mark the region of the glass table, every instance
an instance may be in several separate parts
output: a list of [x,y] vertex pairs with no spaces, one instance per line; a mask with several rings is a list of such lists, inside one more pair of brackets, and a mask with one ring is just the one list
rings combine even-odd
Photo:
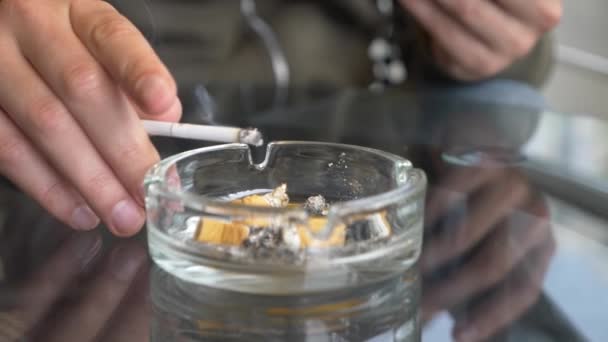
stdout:
[[[457,337],[462,341],[608,341],[605,315],[608,305],[608,120],[551,112],[537,91],[513,81],[498,80],[478,85],[372,92],[354,89],[337,91],[292,89],[292,101],[282,108],[271,108],[250,100],[264,98],[265,90],[219,85],[180,90],[185,106],[185,122],[256,126],[271,140],[311,140],[347,143],[377,148],[406,156],[427,173],[430,183],[427,198],[425,240],[419,268],[423,281],[420,309],[424,341],[450,341]],[[149,261],[144,232],[130,239],[121,240],[110,236],[103,227],[88,233],[74,233],[59,223],[6,181],[0,187],[0,341],[149,341],[151,324],[173,324],[170,318],[162,317],[154,298],[171,292],[166,277]],[[194,142],[159,139],[154,140],[164,156],[202,145]],[[228,298],[224,309],[218,312],[218,322],[228,322],[238,314],[231,312]],[[360,336],[359,341],[393,341],[388,336]],[[176,310],[188,310],[188,303],[166,295],[175,301]],[[184,331],[179,341],[195,341],[193,332]],[[214,93],[211,104],[200,94]],[[203,323],[192,325],[204,330]]]

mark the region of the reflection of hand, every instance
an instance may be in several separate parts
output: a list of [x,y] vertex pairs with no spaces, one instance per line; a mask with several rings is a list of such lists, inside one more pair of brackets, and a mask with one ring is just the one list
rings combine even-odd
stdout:
[[509,66],[515,61],[529,53],[543,33],[553,28],[560,20],[562,9],[561,0],[400,0],[404,7],[408,9],[433,38],[433,51],[437,64],[452,76],[464,80],[476,80],[492,76]]
[[[0,312],[0,341],[19,341],[26,337],[36,341],[49,341],[74,342],[98,340],[107,341],[148,341],[146,306],[146,298],[148,281],[144,274],[137,276],[146,259],[145,250],[133,243],[124,243],[111,251],[109,257],[100,257],[101,241],[98,235],[89,233],[80,233],[70,237],[51,258],[16,291],[15,300],[9,311]],[[90,273],[85,282],[81,281],[85,273]],[[99,259],[99,267],[92,264]],[[82,287],[75,282],[85,283]]]
[[[453,332],[457,341],[480,341],[493,335],[523,314],[536,300],[540,293],[543,279],[555,246],[549,222],[547,207],[542,199],[530,189],[524,178],[513,170],[492,168],[487,169],[462,167],[451,171],[442,179],[436,189],[429,192],[427,215],[427,225],[432,229],[425,243],[422,258],[422,267],[426,277],[448,264],[464,260],[444,277],[430,283],[425,289],[423,299],[423,313],[426,320],[443,309],[453,311],[457,322]],[[466,206],[466,212],[453,221],[449,216],[459,206]],[[458,312],[457,307],[467,303],[463,312]],[[444,226],[436,228],[442,220]]]
[[114,233],[122,236],[133,235],[144,223],[143,201],[140,188],[144,173],[160,158],[139,121],[139,117],[173,121],[179,118],[181,109],[174,80],[138,30],[105,1],[87,0],[1,0],[0,5],[0,128],[0,173],[10,179],[59,219],[77,229],[95,228],[101,218]]

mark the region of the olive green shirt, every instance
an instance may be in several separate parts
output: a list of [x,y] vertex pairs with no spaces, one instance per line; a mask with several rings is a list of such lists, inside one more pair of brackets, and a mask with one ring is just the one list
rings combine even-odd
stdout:
[[[242,16],[239,0],[113,0],[112,3],[144,32],[181,85],[185,86],[199,82],[247,82],[273,83],[273,74],[268,52],[259,36],[253,33]],[[367,50],[371,41],[384,25],[383,18],[371,0],[256,0],[257,13],[270,25],[277,36],[289,64],[291,84],[305,87],[316,84],[323,84],[334,87],[364,86],[372,82],[372,65],[367,56]],[[406,16],[403,23],[406,33],[401,45],[408,53],[405,59],[410,73],[409,83],[446,81],[450,79],[436,70],[426,48],[425,35],[414,22]],[[537,86],[542,85],[550,70],[552,58],[551,42],[548,36],[543,38],[530,54],[497,76],[522,81]]]

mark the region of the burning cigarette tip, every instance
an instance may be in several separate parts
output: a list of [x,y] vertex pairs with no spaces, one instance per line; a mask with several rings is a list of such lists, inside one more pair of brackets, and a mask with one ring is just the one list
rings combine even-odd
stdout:
[[260,131],[254,128],[250,128],[246,129],[242,129],[239,133],[239,142],[258,147],[263,145],[264,141],[263,136]]

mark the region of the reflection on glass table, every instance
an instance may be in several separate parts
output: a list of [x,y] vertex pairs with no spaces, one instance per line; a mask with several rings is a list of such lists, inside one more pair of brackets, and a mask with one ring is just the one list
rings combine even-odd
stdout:
[[[48,254],[40,264],[16,283],[10,283],[2,290],[0,320],[0,341],[92,341],[98,339],[102,341],[148,341],[148,274],[147,267],[149,263],[142,244],[134,241],[126,241],[120,242],[110,248],[104,248],[101,236],[97,233],[70,233],[64,230],[64,236],[54,251]],[[51,229],[63,230],[57,223]]]
[[[350,143],[378,148],[407,157],[428,174],[430,183],[427,203],[425,241],[422,253],[422,318],[426,321],[423,341],[464,341],[603,342],[608,338],[604,324],[588,314],[605,312],[607,244],[603,239],[608,223],[581,204],[569,202],[550,190],[563,184],[530,169],[531,157],[525,147],[547,116],[541,99],[535,91],[510,81],[475,86],[376,94],[348,91],[296,101],[283,111],[243,111],[241,102],[233,101],[230,108],[220,106],[212,120],[220,124],[253,125],[263,130],[270,140],[297,139]],[[257,314],[255,306],[264,307],[263,298],[221,294],[214,290],[190,291],[189,286],[155,268],[145,257],[145,236],[119,242],[100,230],[97,234],[72,234],[7,183],[0,186],[1,217],[0,224],[0,340],[18,340],[25,335],[35,341],[148,341],[153,324],[197,329],[245,323],[249,326],[266,316]],[[201,145],[158,138],[156,142],[165,156]],[[359,315],[338,320],[379,341],[384,341]],[[369,310],[370,323],[378,321],[387,307]],[[187,105],[188,121],[199,121]],[[322,300],[326,305],[340,300],[335,297]],[[320,326],[312,324],[306,327],[312,331]],[[280,303],[283,309],[295,303]],[[278,323],[289,326],[289,318]],[[211,93],[220,91],[209,87]]]

